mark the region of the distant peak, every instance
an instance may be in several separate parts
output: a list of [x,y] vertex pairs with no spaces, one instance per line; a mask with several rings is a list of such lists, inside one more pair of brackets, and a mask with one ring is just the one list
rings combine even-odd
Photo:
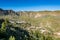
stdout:
[[3,11],[2,7],[1,9],[0,7],[0,11]]

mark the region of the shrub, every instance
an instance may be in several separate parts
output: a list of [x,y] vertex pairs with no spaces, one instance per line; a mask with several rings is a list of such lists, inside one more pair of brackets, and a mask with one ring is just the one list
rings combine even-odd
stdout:
[[10,36],[9,40],[15,40],[15,37],[14,36]]

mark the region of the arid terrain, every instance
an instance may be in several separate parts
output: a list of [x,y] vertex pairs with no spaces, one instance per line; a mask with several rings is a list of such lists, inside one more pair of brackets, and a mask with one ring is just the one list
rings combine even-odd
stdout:
[[[0,8],[0,19],[4,19],[5,20],[5,19],[8,19],[9,23],[8,24],[9,27],[11,25],[10,29],[9,30],[13,30],[13,32],[17,32],[15,36],[19,38],[19,36],[16,36],[16,35],[20,35],[20,37],[24,38],[21,35],[23,35],[24,36],[25,34],[24,35],[21,33],[21,35],[20,35],[20,33],[21,31],[18,31],[19,28],[22,28],[22,30],[27,30],[29,33],[29,35],[33,37],[31,40],[33,40],[34,39],[34,40],[37,40],[38,39],[38,40],[41,40],[39,39],[40,36],[39,36],[40,34],[37,34],[38,36],[36,36],[34,33],[36,32],[38,32],[38,33],[42,33],[43,35],[48,35],[49,34],[49,35],[52,35],[53,37],[55,37],[55,38],[60,38],[60,11],[59,10],[56,10],[56,11],[19,11],[19,12],[16,12],[12,10],[4,10]],[[21,39],[21,40],[29,40],[29,39]],[[17,28],[18,27],[18,29],[14,29],[15,27]],[[0,25],[4,24],[3,23],[1,24],[0,22]],[[8,27],[7,27],[7,30],[8,30]],[[9,32],[7,31],[9,35]],[[16,38],[16,40],[19,40]],[[34,38],[37,38],[37,39],[34,39]],[[46,39],[46,40],[49,40],[49,39]],[[13,24],[13,27],[12,27]],[[31,33],[31,32],[33,32]],[[1,22],[1,21],[0,21]],[[6,25],[7,26],[7,25]],[[16,31],[17,30],[17,31]],[[19,34],[18,33],[19,33]],[[12,34],[11,34],[12,35]],[[34,34],[34,35],[33,34]],[[51,40],[52,40],[52,39]]]

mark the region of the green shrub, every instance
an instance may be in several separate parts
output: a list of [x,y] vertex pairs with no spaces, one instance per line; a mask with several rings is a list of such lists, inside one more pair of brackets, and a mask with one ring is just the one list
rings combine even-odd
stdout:
[[9,40],[15,40],[15,37],[14,36],[10,36]]

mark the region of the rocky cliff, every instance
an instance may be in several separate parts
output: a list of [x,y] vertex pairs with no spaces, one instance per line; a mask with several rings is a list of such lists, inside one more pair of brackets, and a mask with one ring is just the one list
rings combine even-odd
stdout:
[[4,10],[0,8],[0,16],[5,15],[16,15],[16,12],[12,10]]

